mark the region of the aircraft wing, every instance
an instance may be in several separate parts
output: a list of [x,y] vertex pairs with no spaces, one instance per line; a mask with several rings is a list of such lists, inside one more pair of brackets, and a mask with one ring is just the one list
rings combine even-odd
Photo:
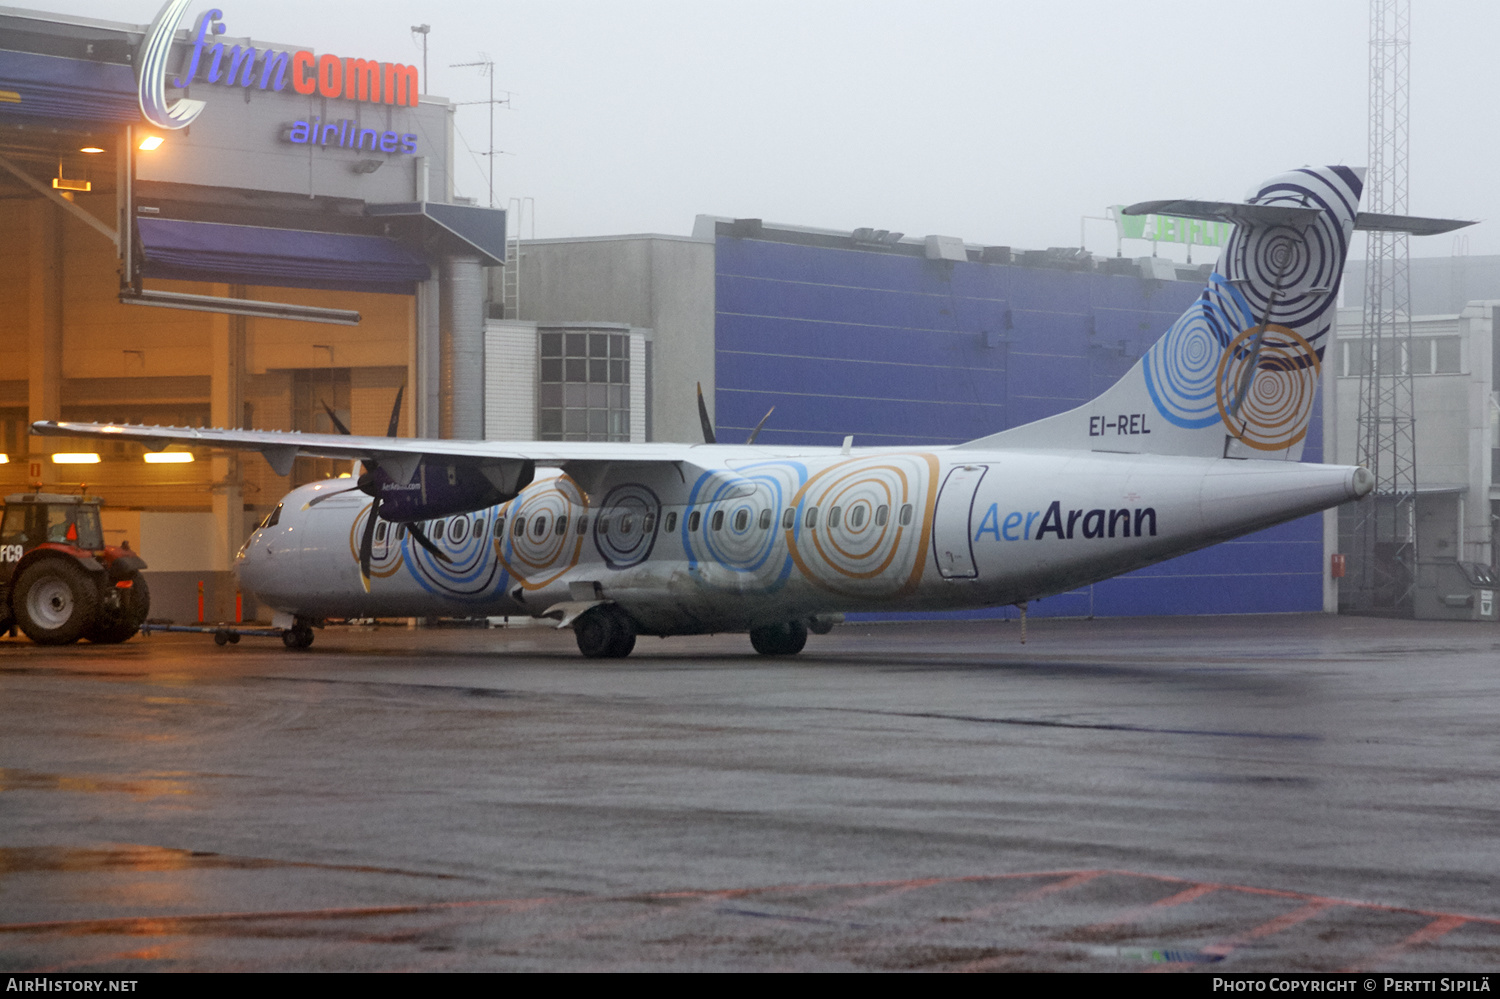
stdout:
[[[289,474],[296,457],[304,456],[376,462],[398,482],[410,482],[424,457],[431,464],[471,466],[491,476],[519,463],[561,467],[577,480],[599,479],[606,468],[629,463],[690,463],[694,445],[676,443],[534,442],[500,442],[445,440],[271,431],[40,421],[31,426],[32,433],[45,436],[87,437],[133,441],[157,452],[171,444],[260,452],[279,476]],[[579,481],[587,492],[589,484]]]

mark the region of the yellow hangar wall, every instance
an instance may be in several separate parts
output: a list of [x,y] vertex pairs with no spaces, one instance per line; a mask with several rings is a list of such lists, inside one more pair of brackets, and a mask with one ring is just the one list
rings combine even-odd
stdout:
[[[348,470],[348,466],[302,458],[290,476],[277,476],[261,458],[196,450],[191,464],[146,464],[142,446],[122,441],[100,450],[95,443],[28,436],[28,423],[41,418],[330,431],[320,403],[327,401],[356,434],[385,434],[397,390],[415,380],[416,296],[166,281],[149,282],[154,289],[358,310],[363,320],[353,327],[125,305],[117,301],[119,278],[115,248],[103,236],[47,200],[29,198],[0,201],[0,447],[9,459],[0,468],[0,487],[7,495],[36,485],[69,492],[83,486],[103,498],[107,539],[140,549],[155,573],[208,574],[215,612],[230,613],[232,580],[222,578],[249,529],[295,484]],[[115,205],[113,194],[78,196],[74,203],[107,222]],[[98,452],[98,464],[54,464],[50,454],[69,451]],[[412,433],[414,392],[406,392],[399,433]],[[159,606],[171,605],[171,586],[153,584]]]

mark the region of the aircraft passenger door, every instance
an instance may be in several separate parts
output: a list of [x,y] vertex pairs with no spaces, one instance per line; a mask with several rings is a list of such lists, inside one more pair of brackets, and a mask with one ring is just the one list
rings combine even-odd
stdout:
[[933,549],[940,574],[949,579],[976,579],[978,574],[972,551],[971,515],[977,489],[989,466],[983,465],[964,465],[955,467],[947,475],[937,501],[933,527]]

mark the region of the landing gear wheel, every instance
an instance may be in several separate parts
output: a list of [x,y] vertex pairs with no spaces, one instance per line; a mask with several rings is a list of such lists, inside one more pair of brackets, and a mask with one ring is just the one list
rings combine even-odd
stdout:
[[307,649],[313,642],[313,633],[310,627],[302,625],[283,631],[282,637],[285,647],[289,649]]
[[634,648],[636,637],[633,623],[625,613],[615,606],[607,605],[592,609],[580,617],[574,624],[575,635],[580,652],[588,658],[625,658]]
[[806,643],[808,632],[806,625],[799,620],[750,629],[751,644],[757,652],[763,655],[795,655],[803,649]]
[[123,606],[115,615],[107,620],[101,619],[92,627],[86,630],[83,637],[91,642],[99,644],[113,644],[123,642],[134,636],[149,615],[150,599],[149,588],[144,578],[137,574],[129,588],[115,591],[122,596]]
[[99,597],[95,584],[77,564],[57,558],[48,558],[30,566],[22,572],[16,586],[13,606],[19,627],[34,643],[46,645],[64,645],[76,642],[94,622],[98,611]]

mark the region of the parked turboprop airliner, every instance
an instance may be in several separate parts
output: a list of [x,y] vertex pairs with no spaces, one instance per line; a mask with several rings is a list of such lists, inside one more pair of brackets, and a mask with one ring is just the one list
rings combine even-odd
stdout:
[[355,484],[334,479],[297,488],[258,526],[237,557],[241,582],[272,608],[289,647],[310,645],[313,627],[327,617],[533,615],[573,627],[585,656],[625,656],[638,636],[747,631],[759,653],[792,654],[846,611],[955,609],[1014,604],[1065,591],[1369,494],[1375,478],[1364,468],[1300,463],[1350,236],[1356,228],[1437,233],[1466,223],[1358,213],[1363,172],[1330,166],[1295,170],[1260,185],[1246,202],[1152,201],[1126,210],[1232,222],[1236,228],[1202,294],[1116,385],[1077,409],[958,446],[883,448],[460,441],[42,422],[35,433],[258,450],[283,475],[298,454],[360,460],[365,470]]

